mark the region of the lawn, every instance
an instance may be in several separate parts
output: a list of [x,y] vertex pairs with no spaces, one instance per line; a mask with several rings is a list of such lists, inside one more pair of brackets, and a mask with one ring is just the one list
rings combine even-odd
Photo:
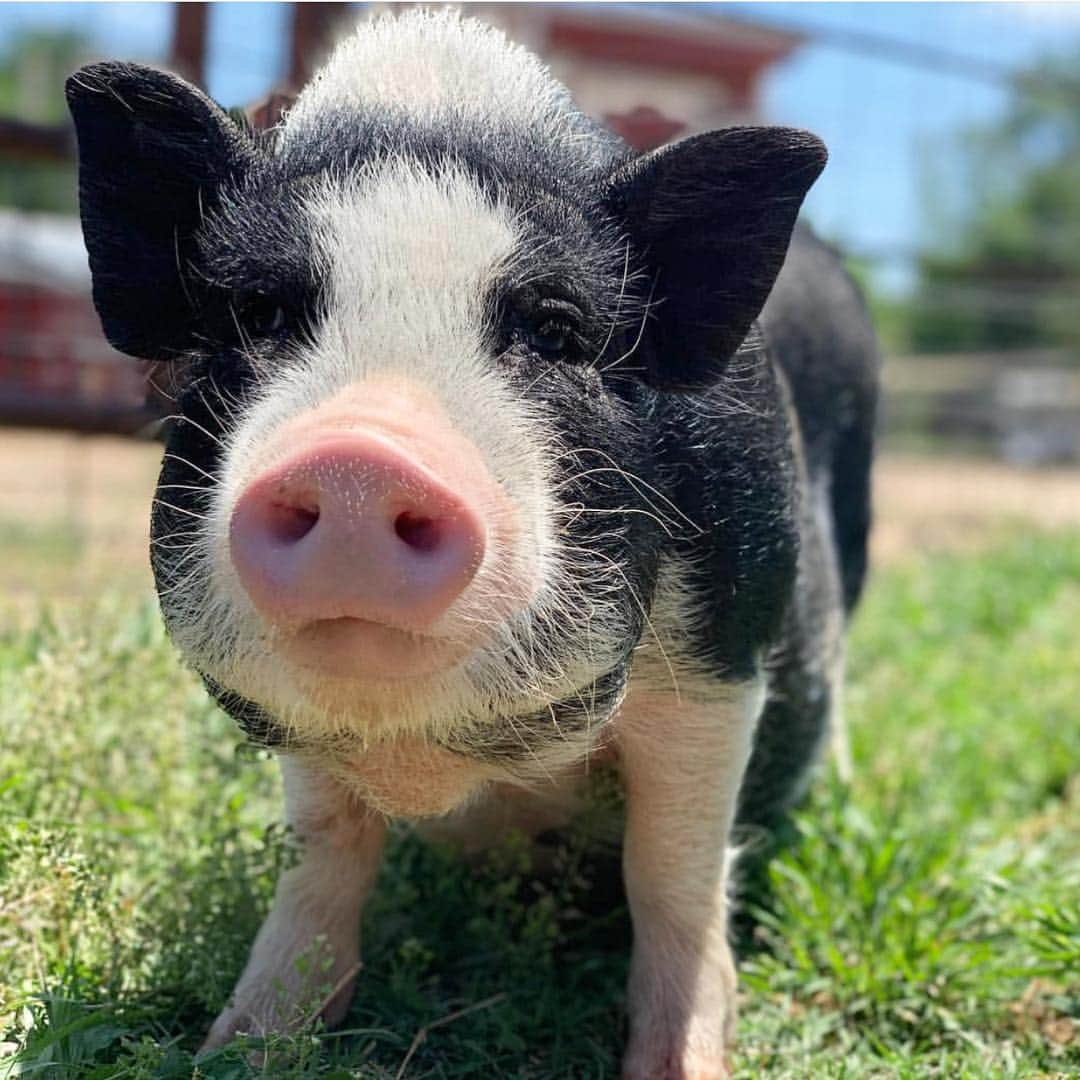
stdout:
[[[744,889],[738,1075],[780,1077],[1062,1077],[1080,1074],[1080,531],[1027,535],[1013,531],[984,548],[890,566],[877,574],[853,630],[849,703],[857,776],[850,790],[823,772],[766,878]],[[230,991],[291,844],[278,825],[278,783],[272,759],[247,747],[174,658],[151,599],[131,584],[29,609],[24,598],[0,639],[0,1031],[11,1076],[187,1078],[201,1034]],[[554,877],[534,877],[525,846],[509,846],[476,870],[398,835],[365,922],[365,964],[358,995],[342,1031],[310,1030],[264,1048],[262,1072],[281,1077],[616,1077],[629,929],[609,860],[588,858],[571,838]],[[65,559],[67,541],[0,529],[0,561]],[[239,1045],[207,1058],[198,1075],[239,1078],[257,1072],[250,1046]]]

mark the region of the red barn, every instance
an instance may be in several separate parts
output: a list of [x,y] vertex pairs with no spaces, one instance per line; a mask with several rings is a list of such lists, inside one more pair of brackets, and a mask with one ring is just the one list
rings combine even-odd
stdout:
[[90,296],[90,277],[79,222],[74,218],[0,210],[0,423],[63,427],[86,431],[134,432],[145,423],[143,377],[136,364],[111,348],[104,338]]

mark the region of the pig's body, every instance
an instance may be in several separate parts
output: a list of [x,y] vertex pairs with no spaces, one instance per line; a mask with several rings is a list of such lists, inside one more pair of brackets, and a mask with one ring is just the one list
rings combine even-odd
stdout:
[[[376,875],[385,814],[424,819],[475,849],[511,825],[535,832],[565,820],[589,765],[617,764],[626,787],[625,878],[635,925],[627,1077],[721,1076],[734,1016],[733,968],[726,940],[726,848],[742,784],[742,819],[766,822],[796,796],[838,707],[845,619],[864,576],[874,379],[873,344],[859,300],[829,251],[802,235],[763,317],[765,345],[753,325],[782,262],[800,199],[825,160],[816,139],[780,129],[731,129],[641,159],[579,112],[535,60],[470,22],[418,14],[368,25],[342,46],[269,142],[236,128],[212,103],[170,76],[117,64],[84,69],[68,89],[80,136],[82,209],[102,323],[118,348],[178,364],[178,417],[171,423],[153,522],[155,575],[172,637],[251,738],[281,750],[290,822],[305,845],[300,864],[286,875],[232,1002],[211,1031],[211,1045],[242,1029],[290,1025],[305,993],[296,961],[319,938],[331,952],[331,1021],[347,1006],[360,908]],[[123,154],[132,170],[118,183],[110,167]]]

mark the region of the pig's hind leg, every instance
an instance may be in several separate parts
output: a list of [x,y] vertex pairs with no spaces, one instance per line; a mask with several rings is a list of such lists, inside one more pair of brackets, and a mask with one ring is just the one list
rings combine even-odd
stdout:
[[213,1024],[201,1052],[223,1045],[240,1031],[258,1035],[295,1029],[321,1014],[330,1025],[342,1019],[349,1005],[358,968],[360,912],[376,878],[385,832],[384,820],[359,802],[319,768],[298,759],[282,758],[287,818],[301,847],[299,862],[280,878],[271,910],[258,934],[246,966],[229,1004]]
[[764,695],[760,680],[742,685],[704,684],[681,686],[678,698],[674,693],[630,696],[618,720],[618,749],[626,787],[625,880],[635,930],[629,989],[630,1037],[623,1067],[625,1080],[716,1080],[727,1075],[726,1055],[735,1021],[735,969],[728,941],[728,847],[738,793]]

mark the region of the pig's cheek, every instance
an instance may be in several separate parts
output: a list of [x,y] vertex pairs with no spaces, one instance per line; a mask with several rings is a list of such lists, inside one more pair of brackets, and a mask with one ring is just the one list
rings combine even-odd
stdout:
[[[489,545],[487,555],[475,579],[452,610],[442,626],[457,635],[475,635],[478,628],[491,626],[519,614],[534,601],[545,581],[543,564],[550,542],[546,540],[544,521],[535,519],[545,514],[543,505],[531,506],[532,500],[524,500],[506,491],[501,485],[493,484],[484,491],[482,501],[488,529]],[[484,640],[472,640],[473,647],[484,644]]]
[[358,793],[369,806],[389,816],[411,818],[437,817],[450,812],[476,796],[493,776],[492,769],[419,739],[409,737],[381,744],[334,762],[331,767],[335,776]]

